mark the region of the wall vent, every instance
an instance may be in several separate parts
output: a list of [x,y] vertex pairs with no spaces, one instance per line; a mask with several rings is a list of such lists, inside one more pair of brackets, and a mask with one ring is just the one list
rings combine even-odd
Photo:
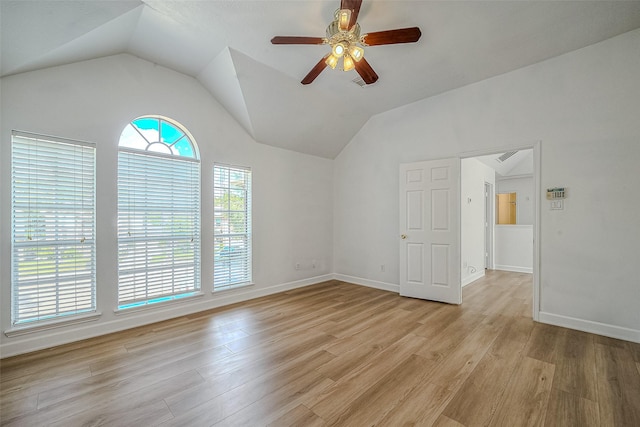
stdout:
[[517,153],[517,151],[511,151],[503,154],[499,157],[498,156],[497,161],[502,162],[503,162],[511,157]]
[[367,86],[364,80],[360,77],[356,77],[356,78],[352,80],[352,82],[358,85],[363,88]]

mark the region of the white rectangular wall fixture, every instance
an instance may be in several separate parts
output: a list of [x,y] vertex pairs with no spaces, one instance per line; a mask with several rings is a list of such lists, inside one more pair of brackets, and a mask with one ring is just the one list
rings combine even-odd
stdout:
[[550,202],[550,210],[563,210],[563,201],[566,197],[566,189],[563,187],[556,187],[547,189],[546,197]]

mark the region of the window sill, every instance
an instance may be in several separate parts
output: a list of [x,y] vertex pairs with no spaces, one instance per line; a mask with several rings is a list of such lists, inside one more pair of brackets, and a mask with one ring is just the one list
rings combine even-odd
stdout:
[[204,293],[198,292],[193,294],[186,296],[169,300],[150,304],[146,304],[138,306],[126,308],[117,308],[113,310],[116,315],[126,315],[128,314],[157,309],[157,308],[169,306],[192,300],[204,296]]
[[9,329],[4,332],[6,336],[10,338],[23,335],[59,328],[77,324],[89,322],[98,320],[101,316],[100,311],[88,314],[74,316],[63,320],[59,319],[43,322],[35,322],[32,324],[16,326]]

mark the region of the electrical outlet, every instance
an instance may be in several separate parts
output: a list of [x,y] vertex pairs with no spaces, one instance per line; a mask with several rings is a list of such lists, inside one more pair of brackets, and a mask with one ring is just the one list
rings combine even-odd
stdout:
[[385,265],[383,264],[381,264],[380,269],[381,272],[385,272]]
[[296,263],[295,265],[295,269],[298,270],[300,270],[300,263]]

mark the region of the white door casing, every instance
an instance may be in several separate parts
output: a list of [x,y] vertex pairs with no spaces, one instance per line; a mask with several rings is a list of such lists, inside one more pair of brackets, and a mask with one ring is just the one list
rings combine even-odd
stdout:
[[495,202],[495,198],[493,194],[493,186],[489,183],[485,181],[484,185],[485,199],[484,197],[485,213],[484,223],[485,231],[484,235],[485,241],[484,249],[485,253],[485,269],[493,269],[493,221],[494,223],[493,214],[493,206]]
[[462,294],[460,274],[460,158],[441,159],[400,165],[400,295],[405,296],[456,304],[462,303]]

